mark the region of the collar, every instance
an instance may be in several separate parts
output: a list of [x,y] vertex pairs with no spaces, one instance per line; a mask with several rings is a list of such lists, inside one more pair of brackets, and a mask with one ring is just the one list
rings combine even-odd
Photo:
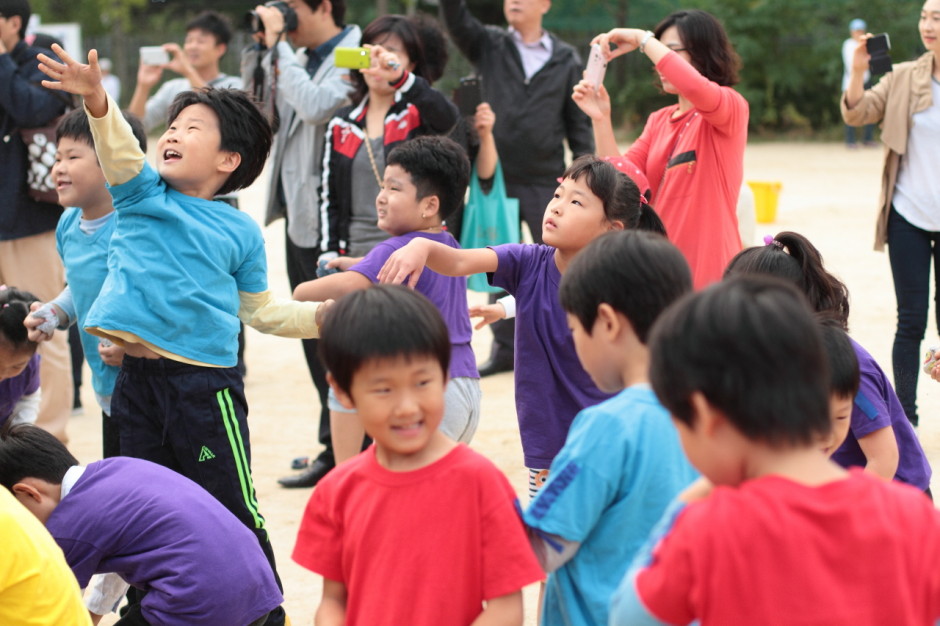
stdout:
[[332,38],[316,47],[314,50],[308,50],[308,66],[313,65],[317,67],[329,56],[338,45],[349,33],[353,26],[347,25],[336,35]]
[[552,43],[548,31],[543,29],[541,37],[536,42],[524,42],[521,33],[513,27],[509,26],[508,31],[516,44],[532,48],[540,46],[550,52],[552,49]]
[[61,498],[65,498],[70,492],[76,483],[84,473],[87,468],[83,466],[77,465],[69,468],[63,478],[61,485]]

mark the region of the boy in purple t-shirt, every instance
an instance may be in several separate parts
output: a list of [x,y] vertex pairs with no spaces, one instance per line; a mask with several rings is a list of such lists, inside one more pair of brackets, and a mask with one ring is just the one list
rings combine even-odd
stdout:
[[[361,260],[345,271],[300,284],[294,291],[295,300],[322,301],[339,298],[351,292],[367,288],[378,282],[378,274],[388,257],[414,239],[425,238],[456,249],[461,248],[452,235],[444,230],[443,221],[460,206],[469,180],[470,166],[464,151],[450,139],[429,135],[405,142],[391,151],[387,158],[382,188],[376,199],[378,227],[393,236],[378,244]],[[479,376],[470,342],[472,333],[466,297],[466,279],[425,271],[414,287],[434,303],[444,318],[450,335],[452,352],[445,403],[446,409],[441,431],[455,441],[469,443],[479,422],[480,404]],[[339,423],[331,419],[337,463],[357,453],[364,432],[356,420],[346,419]],[[331,412],[343,412],[341,406],[331,401]],[[347,451],[350,439],[352,444],[351,455]]]
[[55,437],[32,425],[17,425],[0,440],[0,482],[45,525],[62,550],[81,587],[85,587],[94,573],[115,573],[142,593],[141,603],[130,606],[121,621],[187,626],[193,624],[260,625],[283,600],[271,569],[253,533],[211,495],[188,478],[146,460],[116,457],[82,466]]

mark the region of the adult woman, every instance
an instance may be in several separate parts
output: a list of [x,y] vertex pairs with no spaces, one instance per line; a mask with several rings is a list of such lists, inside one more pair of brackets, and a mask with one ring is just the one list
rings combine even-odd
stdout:
[[[324,159],[321,211],[328,218],[321,221],[321,239],[326,249],[355,257],[363,256],[377,243],[389,236],[376,226],[375,198],[378,194],[386,156],[398,143],[416,136],[447,133],[457,122],[458,110],[444,95],[430,87],[429,81],[439,78],[440,66],[426,57],[423,39],[431,35],[425,25],[419,28],[414,20],[401,15],[386,15],[373,21],[363,32],[362,43],[371,49],[371,67],[350,73],[353,85],[352,104],[337,111],[327,129]],[[345,269],[349,263],[338,263]]]
[[931,262],[940,269],[940,180],[937,176],[937,164],[940,158],[940,0],[926,0],[920,13],[919,30],[926,53],[914,61],[897,64],[872,89],[864,90],[864,73],[868,69],[867,34],[856,50],[849,84],[840,104],[844,121],[853,126],[882,122],[882,140],[887,148],[883,174],[875,246],[880,251],[887,242],[897,302],[898,319],[893,348],[893,366],[896,391],[908,418],[914,425],[918,424],[916,397],[920,344],[926,331],[930,286],[929,282]]
[[[611,59],[637,49],[654,63],[664,92],[677,96],[677,104],[666,107],[651,114],[641,135],[625,155],[644,172],[650,183],[652,194],[651,202],[660,214],[670,238],[684,254],[691,267],[696,289],[720,279],[725,265],[741,248],[736,215],[736,205],[743,175],[743,155],[747,137],[748,106],[743,97],[731,88],[737,81],[739,61],[720,22],[709,13],[697,9],[673,13],[661,22],[653,32],[629,28],[616,28],[593,39]],[[596,90],[592,84],[584,80],[574,88],[573,99],[592,120],[598,156],[620,156],[613,132],[609,94],[603,86]]]

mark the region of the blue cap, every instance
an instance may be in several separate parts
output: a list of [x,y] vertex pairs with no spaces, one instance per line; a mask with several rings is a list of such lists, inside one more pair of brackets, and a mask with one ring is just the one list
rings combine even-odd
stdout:
[[849,28],[850,32],[857,31],[867,31],[867,26],[864,20],[857,18],[850,21]]

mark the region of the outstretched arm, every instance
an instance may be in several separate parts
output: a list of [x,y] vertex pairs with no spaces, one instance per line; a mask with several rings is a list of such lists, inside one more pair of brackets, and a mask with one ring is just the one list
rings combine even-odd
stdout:
[[470,249],[458,249],[424,238],[416,238],[391,255],[380,271],[378,277],[381,283],[404,284],[414,288],[425,266],[437,273],[449,276],[467,276],[478,273],[495,272],[498,266],[498,258],[495,252],[490,248]]
[[373,284],[365,275],[355,271],[344,271],[301,283],[294,289],[293,296],[294,300],[320,302],[330,299],[338,299],[351,292],[368,288]]
[[107,94],[101,82],[101,72],[98,62],[98,55],[95,49],[90,50],[88,54],[88,64],[83,64],[70,57],[60,45],[54,43],[51,50],[61,58],[62,63],[41,53],[37,57],[40,62],[39,69],[52,80],[43,80],[42,85],[49,89],[68,92],[82,97],[88,111],[95,117],[101,118],[108,112],[108,101]]
[[284,299],[275,299],[269,291],[253,293],[239,291],[240,307],[237,315],[242,322],[263,333],[292,338],[318,338],[324,308],[321,302],[300,302]]

